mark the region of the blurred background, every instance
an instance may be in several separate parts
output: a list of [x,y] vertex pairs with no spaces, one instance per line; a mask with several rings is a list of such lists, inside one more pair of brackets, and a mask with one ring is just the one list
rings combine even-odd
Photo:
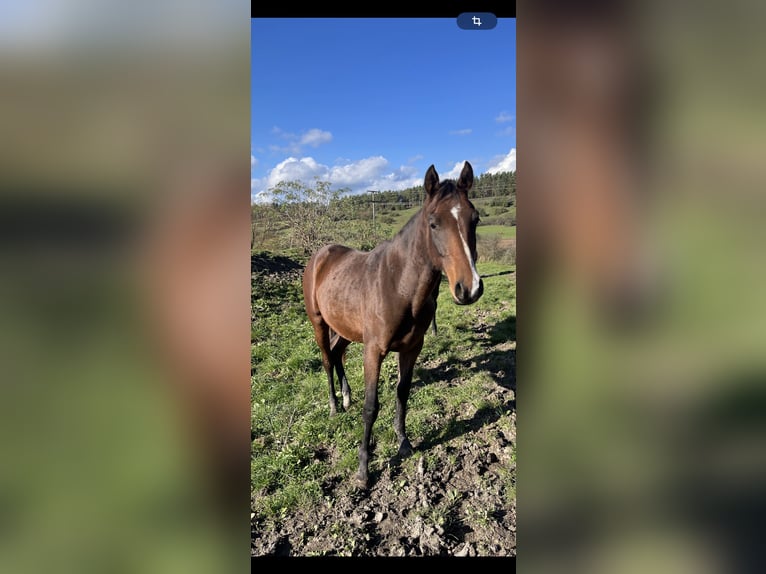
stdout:
[[518,485],[518,566],[521,572],[746,572],[762,570],[766,492],[766,355],[763,344],[766,337],[765,178],[764,37],[758,30],[766,14],[762,3],[737,0],[724,6],[711,2],[607,2],[579,3],[519,0],[518,5],[518,352],[519,456]]
[[45,0],[32,3],[0,3],[0,115],[2,122],[0,169],[0,363],[3,367],[0,402],[0,571],[37,573],[53,566],[61,572],[241,572],[249,563],[249,26],[250,5],[234,0],[191,4],[173,0],[144,3]]

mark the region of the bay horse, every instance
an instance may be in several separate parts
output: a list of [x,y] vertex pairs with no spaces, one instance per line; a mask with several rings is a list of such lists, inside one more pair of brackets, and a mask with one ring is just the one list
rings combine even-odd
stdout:
[[480,216],[467,196],[473,184],[473,167],[466,160],[458,180],[441,180],[432,164],[426,172],[424,184],[426,194],[423,206],[393,238],[366,252],[335,244],[323,246],[310,259],[303,273],[304,302],[322,357],[322,363],[328,379],[330,416],[337,414],[337,400],[334,386],[333,369],[337,374],[341,387],[344,410],[351,404],[350,388],[343,367],[343,356],[350,342],[364,344],[363,363],[365,390],[363,410],[364,434],[359,450],[358,484],[364,488],[368,486],[368,466],[371,431],[379,410],[377,386],[382,362],[389,352],[398,352],[398,376],[394,425],[399,443],[398,456],[409,456],[413,451],[405,429],[407,405],[415,362],[423,346],[425,333],[434,318],[439,283],[443,272],[447,275],[451,297],[459,305],[473,304],[483,294],[483,283],[476,269],[476,228]]
[[441,279],[437,282],[432,295],[434,306],[434,315],[432,320],[431,329],[434,336],[436,336],[438,332],[437,329],[436,316],[436,312],[438,300],[439,290]]

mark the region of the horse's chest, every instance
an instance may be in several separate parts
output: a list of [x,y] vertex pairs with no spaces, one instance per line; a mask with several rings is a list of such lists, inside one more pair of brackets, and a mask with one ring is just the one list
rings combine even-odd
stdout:
[[391,342],[391,350],[395,350],[406,349],[413,346],[422,341],[424,334],[428,327],[432,319],[434,309],[426,307],[415,310],[409,305],[400,314],[397,321],[393,322],[390,330]]

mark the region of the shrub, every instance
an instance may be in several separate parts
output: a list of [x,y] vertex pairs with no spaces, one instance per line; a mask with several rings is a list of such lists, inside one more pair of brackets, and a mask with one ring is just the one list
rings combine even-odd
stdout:
[[516,261],[516,245],[514,240],[506,240],[494,234],[489,236],[479,236],[477,249],[482,260],[514,265]]

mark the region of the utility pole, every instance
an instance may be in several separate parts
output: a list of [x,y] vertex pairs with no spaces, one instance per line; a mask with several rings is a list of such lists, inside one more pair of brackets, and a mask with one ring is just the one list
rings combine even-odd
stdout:
[[372,194],[372,213],[373,229],[375,229],[375,195],[373,195],[379,191],[377,190],[368,190],[368,193]]

